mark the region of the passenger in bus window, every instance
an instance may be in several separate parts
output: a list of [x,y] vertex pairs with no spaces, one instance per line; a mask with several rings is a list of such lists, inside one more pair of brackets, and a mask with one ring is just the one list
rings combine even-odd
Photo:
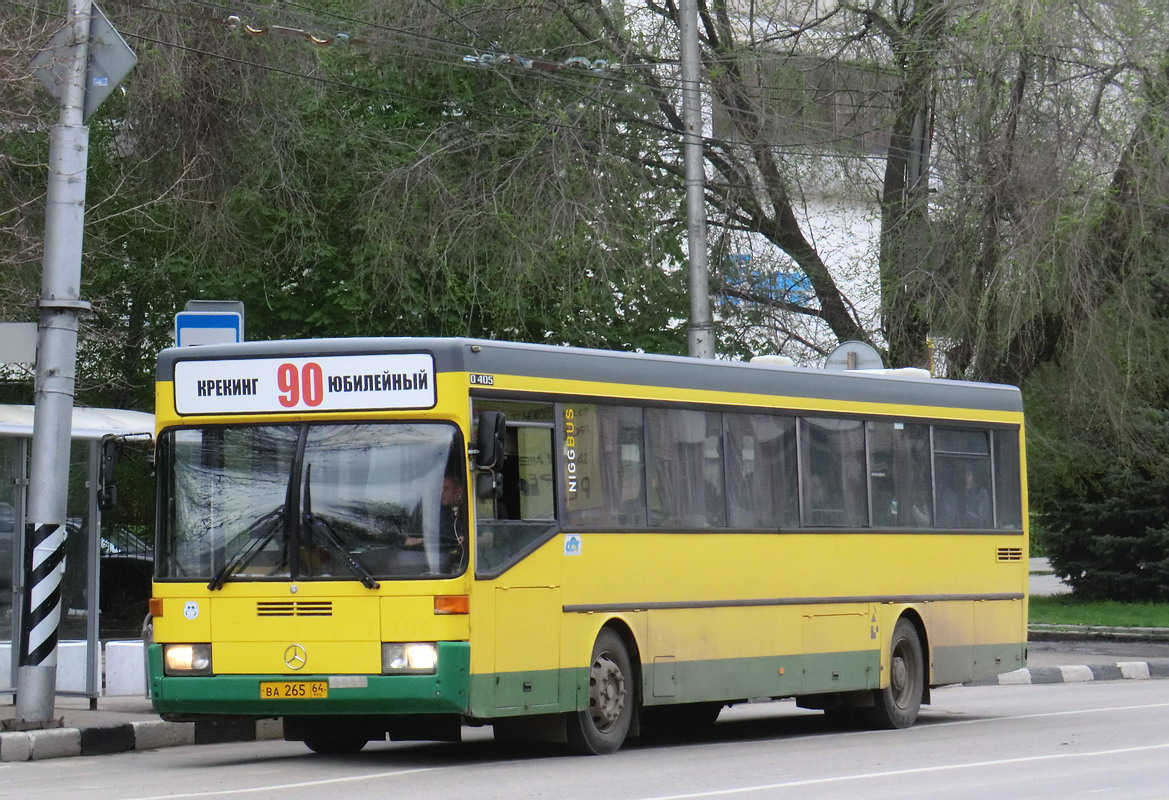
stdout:
[[938,516],[940,527],[953,528],[991,528],[991,506],[989,493],[985,483],[977,480],[971,466],[965,464],[961,470],[958,484],[943,492],[939,500]]

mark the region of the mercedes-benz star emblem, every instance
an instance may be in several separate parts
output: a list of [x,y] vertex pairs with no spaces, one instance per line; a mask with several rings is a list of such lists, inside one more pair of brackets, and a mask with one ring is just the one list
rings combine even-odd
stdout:
[[291,644],[284,652],[284,662],[289,669],[294,670],[300,670],[307,664],[307,651],[301,644]]

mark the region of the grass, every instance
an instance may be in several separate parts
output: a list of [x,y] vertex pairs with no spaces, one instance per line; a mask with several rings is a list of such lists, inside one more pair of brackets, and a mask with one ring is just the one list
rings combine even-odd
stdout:
[[1130,627],[1160,627],[1169,628],[1169,603],[1101,601],[1087,601],[1075,599],[1071,593],[1051,596],[1034,596],[1030,598],[1029,617],[1031,623],[1048,624],[1065,624]]

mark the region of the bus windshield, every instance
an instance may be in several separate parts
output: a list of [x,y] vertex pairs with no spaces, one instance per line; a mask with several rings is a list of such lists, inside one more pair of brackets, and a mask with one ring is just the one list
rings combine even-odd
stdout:
[[232,580],[356,580],[373,589],[377,579],[447,577],[462,573],[466,564],[465,450],[457,427],[441,423],[247,425],[167,430],[160,439],[164,513],[160,515],[158,579],[205,580],[213,590]]

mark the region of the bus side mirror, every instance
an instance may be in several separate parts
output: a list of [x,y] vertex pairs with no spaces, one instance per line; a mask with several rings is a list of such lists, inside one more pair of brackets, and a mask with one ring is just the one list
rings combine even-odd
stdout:
[[137,433],[133,434],[107,434],[102,437],[99,449],[99,466],[97,500],[99,511],[109,511],[117,505],[117,489],[114,478],[115,470],[124,446],[132,442],[152,443],[152,436],[148,433]]
[[121,453],[121,437],[116,434],[106,434],[101,438],[100,449],[99,484],[97,495],[98,508],[102,511],[112,510],[117,504],[117,490],[114,480],[114,472]]
[[506,417],[502,412],[485,410],[480,413],[476,444],[475,467],[481,470],[496,470],[501,466],[505,452],[504,440],[506,423]]
[[477,498],[484,500],[498,500],[502,495],[503,488],[501,475],[494,471],[485,471],[475,474],[475,490]]

